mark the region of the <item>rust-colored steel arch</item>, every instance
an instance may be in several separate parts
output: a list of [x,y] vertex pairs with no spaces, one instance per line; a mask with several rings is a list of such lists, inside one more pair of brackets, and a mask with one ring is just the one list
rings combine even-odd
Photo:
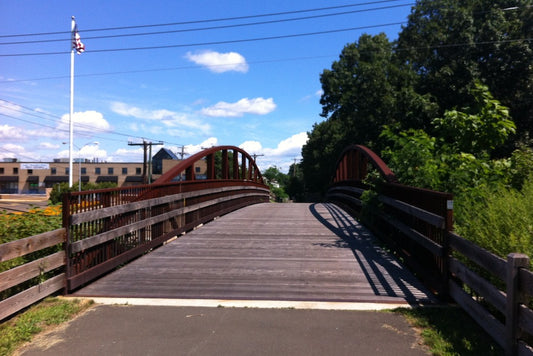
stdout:
[[368,165],[369,163],[376,168],[378,172],[382,175],[387,182],[392,183],[398,182],[396,176],[379,156],[367,147],[362,145],[349,145],[341,154],[336,165],[336,170],[333,179],[333,183],[350,180],[361,181],[368,175]]
[[[174,180],[177,176],[181,176],[185,171],[185,181],[191,181],[196,180],[194,167],[195,163],[205,158],[207,165],[206,179],[211,180],[219,178],[222,179],[229,179],[247,181],[252,181],[258,183],[263,183],[262,175],[256,164],[254,159],[245,151],[235,146],[215,146],[204,150],[193,155],[184,160],[154,181],[154,184],[168,183]],[[221,152],[222,159],[220,172],[216,172],[215,161],[215,153]],[[232,151],[233,155],[230,163],[230,156],[227,151]],[[230,164],[232,168],[230,176]],[[239,163],[239,154],[241,158]]]

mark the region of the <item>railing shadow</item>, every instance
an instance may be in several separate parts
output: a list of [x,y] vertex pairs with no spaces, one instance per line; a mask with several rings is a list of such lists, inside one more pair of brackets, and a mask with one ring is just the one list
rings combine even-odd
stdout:
[[[368,282],[376,296],[382,296],[404,298],[409,304],[414,305],[433,303],[437,302],[430,292],[398,260],[379,245],[377,240],[369,231],[346,212],[334,204],[329,203],[311,204],[309,208],[316,219],[336,235],[340,239],[331,243],[322,243],[316,244],[328,248],[350,248],[361,268]],[[317,209],[317,204],[325,207],[328,214],[321,213]]]

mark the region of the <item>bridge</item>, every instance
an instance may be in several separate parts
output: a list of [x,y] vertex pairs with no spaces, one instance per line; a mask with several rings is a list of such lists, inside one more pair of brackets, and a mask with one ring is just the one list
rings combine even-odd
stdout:
[[[268,204],[268,190],[252,158],[238,147],[224,146],[211,148],[194,155],[162,176],[152,185],[145,187],[74,193],[67,197],[64,206],[69,206],[67,219],[70,224],[69,250],[73,253],[68,269],[68,285],[74,295],[104,298],[159,298],[170,299],[296,301],[369,303],[391,305],[433,303],[437,299],[408,269],[380,247],[371,233],[342,208],[333,203],[311,204]],[[207,179],[197,180],[193,168],[199,159],[205,159],[207,164]],[[137,255],[143,256],[112,273],[106,274],[120,263]],[[358,170],[345,171],[353,175],[361,182],[367,172]],[[337,175],[342,174],[346,160],[341,160]],[[390,179],[392,172],[383,171],[384,178]],[[145,254],[149,249],[164,243],[162,247]],[[368,165],[361,156],[360,167]],[[96,229],[98,234],[88,237]],[[177,236],[175,241],[165,243]]]
[[[269,204],[269,190],[251,156],[241,149],[233,146],[212,147],[190,157],[149,185],[70,193],[63,196],[63,229],[0,245],[0,263],[54,246],[55,251],[41,253],[42,258],[0,273],[0,292],[7,292],[9,297],[0,301],[0,320],[32,303],[60,290],[72,295],[105,298],[151,299],[217,305],[224,301],[259,301],[275,301],[279,307],[287,303],[344,303],[343,307],[366,303],[391,307],[397,305],[420,305],[438,300],[454,300],[510,354],[533,354],[525,335],[533,336],[533,311],[527,306],[533,295],[533,273],[528,269],[529,257],[511,253],[506,260],[494,255],[453,233],[453,197],[449,194],[399,184],[394,174],[376,154],[364,146],[353,145],[346,148],[339,157],[325,203]],[[206,177],[196,177],[194,167],[197,160],[205,160],[207,169]],[[32,279],[39,278],[38,285],[31,286]]]

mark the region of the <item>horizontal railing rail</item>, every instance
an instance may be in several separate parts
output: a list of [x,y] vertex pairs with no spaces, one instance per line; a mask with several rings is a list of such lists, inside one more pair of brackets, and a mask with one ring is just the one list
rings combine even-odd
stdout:
[[67,291],[72,291],[175,237],[217,217],[248,205],[268,201],[270,192],[265,185],[252,181],[230,180],[192,180],[188,181],[152,185],[148,187],[107,189],[98,191],[78,192],[65,195],[63,205],[67,206],[64,224],[68,226],[67,253]]
[[[469,314],[505,351],[507,355],[533,355],[533,312],[530,308],[533,298],[533,274],[529,269],[529,258],[521,254],[510,254],[505,260],[487,251],[468,240],[451,232],[451,195],[408,187],[395,183],[385,183],[377,194],[378,207],[366,212],[373,216],[364,218],[366,222],[375,233],[393,247],[395,251],[434,292],[444,298],[451,298]],[[336,182],[328,192],[327,199],[344,207],[360,217],[364,206],[361,197],[366,190],[360,182]]]
[[[65,285],[65,261],[66,257],[63,244],[66,240],[66,229],[63,228],[6,243],[0,245],[0,264],[11,262],[15,259],[22,258],[41,251],[44,256],[40,256],[24,263],[16,266],[0,273],[0,294],[2,298],[0,302],[0,320],[5,319],[36,302],[63,289]],[[53,251],[42,251],[49,248]]]

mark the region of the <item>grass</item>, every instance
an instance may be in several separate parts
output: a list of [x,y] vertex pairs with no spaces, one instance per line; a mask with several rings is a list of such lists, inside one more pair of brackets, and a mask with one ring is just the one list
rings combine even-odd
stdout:
[[419,329],[424,343],[430,350],[432,355],[440,356],[473,355],[503,355],[504,353],[497,343],[487,334],[482,330],[480,326],[461,309],[458,307],[449,306],[445,307],[433,307],[408,309],[402,308],[396,309],[393,311],[406,317],[413,327]]
[[12,354],[25,343],[31,341],[34,336],[53,327],[70,320],[75,316],[87,309],[93,304],[92,301],[70,300],[54,297],[48,297],[40,303],[33,306],[24,312],[1,324],[0,325],[0,356],[6,356]]

